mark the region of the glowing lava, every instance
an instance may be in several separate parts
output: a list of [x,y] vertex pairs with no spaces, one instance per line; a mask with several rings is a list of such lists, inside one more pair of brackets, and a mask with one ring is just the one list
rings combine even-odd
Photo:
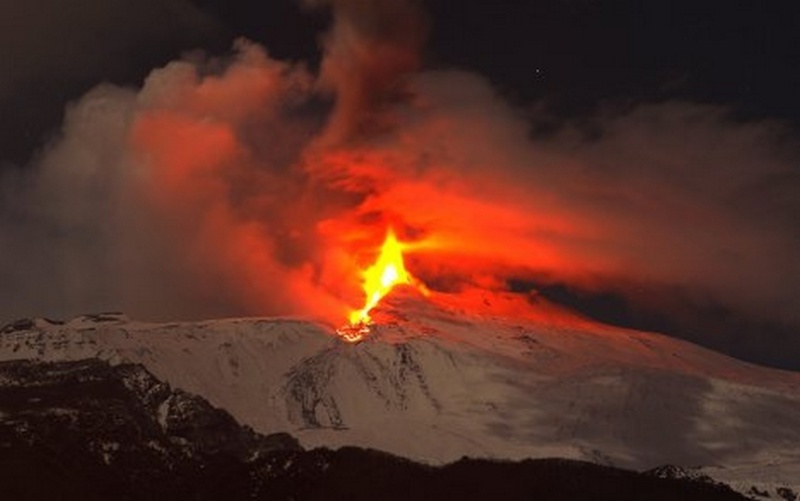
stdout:
[[347,341],[355,343],[362,340],[369,331],[369,325],[372,321],[370,311],[397,285],[405,284],[414,285],[424,291],[424,287],[406,270],[402,254],[403,246],[397,239],[394,233],[390,228],[383,244],[377,261],[363,272],[363,288],[366,295],[366,301],[364,307],[349,314],[349,325],[344,326],[337,330],[338,334]]
[[354,311],[350,315],[349,320],[352,325],[367,324],[371,322],[369,313],[394,286],[401,284],[412,284],[412,278],[405,268],[403,258],[401,245],[398,241],[393,231],[390,229],[383,244],[377,261],[363,273],[363,288],[367,298],[365,305],[362,309]]

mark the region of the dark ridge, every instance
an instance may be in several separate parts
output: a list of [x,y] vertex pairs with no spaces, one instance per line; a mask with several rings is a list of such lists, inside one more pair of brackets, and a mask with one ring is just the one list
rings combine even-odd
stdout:
[[0,498],[17,501],[178,499],[183,500],[440,500],[444,499],[563,500],[618,500],[623,499],[723,501],[745,499],[726,487],[677,478],[664,478],[583,462],[555,459],[502,462],[466,458],[442,467],[428,466],[380,452],[355,448],[302,450],[296,439],[285,433],[262,435],[236,422],[233,417],[199,397],[171,388],[138,365],[110,365],[98,360],[46,363],[23,361],[0,363]]
[[[259,462],[258,470],[272,472],[259,489],[263,499],[323,500],[327,499],[370,500],[442,500],[447,499],[470,500],[610,500],[644,499],[651,500],[737,500],[746,499],[724,486],[681,479],[666,479],[591,463],[560,459],[545,459],[505,462],[465,458],[443,467],[431,467],[379,452],[347,447],[336,451],[322,450],[268,457]],[[292,464],[289,469],[281,469],[281,464]]]

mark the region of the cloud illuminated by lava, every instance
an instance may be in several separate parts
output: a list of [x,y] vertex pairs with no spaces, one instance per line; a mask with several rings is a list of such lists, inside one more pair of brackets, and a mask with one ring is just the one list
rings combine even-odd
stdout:
[[800,185],[791,150],[773,141],[783,133],[774,123],[736,124],[716,108],[676,103],[640,106],[626,113],[598,117],[599,137],[588,140],[570,126],[546,138],[531,135],[528,117],[505,103],[482,77],[459,71],[417,71],[423,28],[408,37],[392,31],[386,39],[373,27],[401,11],[415,27],[414,9],[402,2],[376,3],[376,12],[364,13],[341,0],[320,76],[301,65],[276,61],[255,43],[239,42],[232,58],[178,61],[153,71],[139,91],[100,86],[69,108],[62,136],[3,199],[13,217],[3,221],[1,270],[6,279],[4,313],[66,314],[112,308],[146,318],[191,318],[236,315],[298,314],[322,318],[337,325],[364,302],[360,274],[373,262],[389,227],[406,246],[407,269],[436,291],[466,288],[504,289],[511,277],[633,294],[640,283],[673,285],[755,315],[800,321],[797,218],[800,212],[795,192]]

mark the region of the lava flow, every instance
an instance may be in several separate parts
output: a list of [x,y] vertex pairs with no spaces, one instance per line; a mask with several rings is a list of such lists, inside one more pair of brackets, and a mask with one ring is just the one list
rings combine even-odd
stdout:
[[366,301],[363,308],[350,312],[348,324],[339,328],[337,332],[344,340],[354,343],[361,341],[369,332],[369,326],[372,322],[370,312],[395,286],[403,284],[413,285],[425,292],[425,287],[406,270],[402,254],[403,246],[397,239],[392,229],[390,229],[382,246],[379,256],[375,263],[363,272],[363,288],[366,295]]

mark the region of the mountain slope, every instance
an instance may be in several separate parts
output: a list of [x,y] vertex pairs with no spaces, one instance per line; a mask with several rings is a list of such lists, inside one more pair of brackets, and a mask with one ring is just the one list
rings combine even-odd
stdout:
[[313,322],[293,319],[261,319],[162,324],[135,323],[117,315],[78,318],[62,325],[39,320],[7,327],[0,337],[0,360],[79,360],[94,357],[116,363],[137,363],[175,387],[202,396],[259,432],[290,431],[306,447],[352,445],[373,448],[432,463],[452,461],[463,456],[511,459],[559,456],[645,470],[663,464],[702,465],[730,472],[779,463],[787,474],[774,484],[796,488],[792,476],[800,462],[800,375],[747,364],[673,338],[603,326],[568,314],[540,301],[532,307],[509,295],[437,296],[424,300],[402,291],[391,296],[373,316],[377,323],[366,341],[352,345],[333,337],[333,329]]
[[530,460],[518,463],[464,460],[438,469],[374,451],[352,448],[304,451],[286,434],[263,436],[237,424],[227,413],[194,396],[160,382],[141,366],[126,364],[113,366],[95,359],[73,362],[38,363],[22,361],[0,363],[0,490],[3,498],[19,501],[87,500],[218,499],[238,500],[427,499],[526,499],[634,499],[647,495],[648,499],[729,500],[743,499],[725,487],[680,480],[665,480],[655,476],[566,460]]

